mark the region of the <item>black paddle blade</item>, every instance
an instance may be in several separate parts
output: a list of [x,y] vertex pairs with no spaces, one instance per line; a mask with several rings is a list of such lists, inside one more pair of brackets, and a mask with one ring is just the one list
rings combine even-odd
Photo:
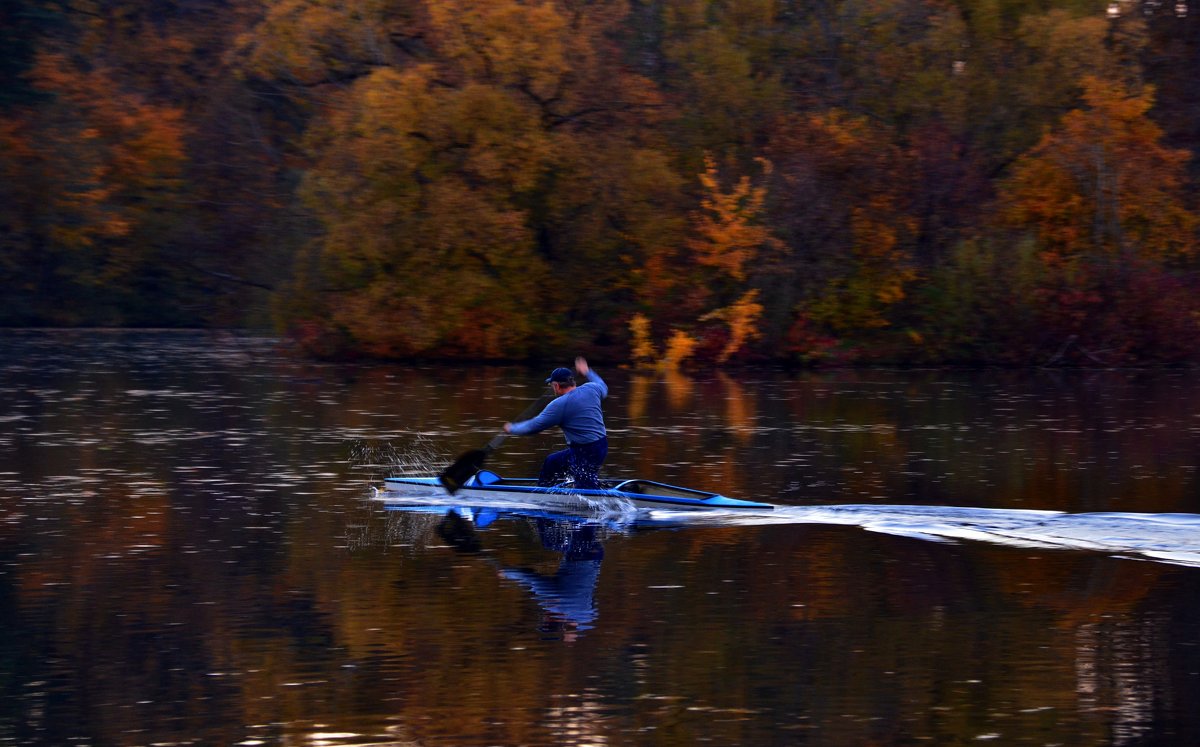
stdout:
[[439,475],[439,481],[451,495],[457,492],[467,480],[480,470],[488,454],[488,449],[476,449],[465,453]]

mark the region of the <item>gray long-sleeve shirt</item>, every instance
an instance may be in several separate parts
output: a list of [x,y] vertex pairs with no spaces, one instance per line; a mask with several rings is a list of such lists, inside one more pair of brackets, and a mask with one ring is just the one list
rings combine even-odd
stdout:
[[561,428],[569,444],[587,444],[607,435],[600,402],[608,395],[608,387],[599,375],[590,370],[587,382],[552,400],[535,418],[512,424],[510,432],[517,435],[529,435],[557,425]]

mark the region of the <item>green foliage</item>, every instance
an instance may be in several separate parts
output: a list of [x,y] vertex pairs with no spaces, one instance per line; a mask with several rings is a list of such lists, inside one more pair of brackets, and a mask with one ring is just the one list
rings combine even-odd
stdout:
[[1046,341],[1035,316],[1038,289],[1044,283],[1044,269],[1037,257],[1036,245],[1029,238],[1013,241],[981,238],[966,240],[957,245],[944,263],[931,272],[916,294],[918,312],[913,329],[916,344],[913,354],[914,360],[959,363],[1024,364],[1036,363]]

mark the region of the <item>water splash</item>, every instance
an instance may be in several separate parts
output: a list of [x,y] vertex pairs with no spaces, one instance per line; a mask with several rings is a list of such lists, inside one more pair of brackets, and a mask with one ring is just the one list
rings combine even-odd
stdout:
[[619,519],[625,517],[635,517],[645,513],[644,509],[637,507],[633,501],[627,498],[599,498],[580,495],[575,496],[586,509],[590,515],[602,518],[610,518]]
[[419,433],[408,444],[397,445],[389,441],[354,441],[350,447],[349,463],[357,470],[365,470],[385,476],[416,476],[437,473],[448,463],[448,457],[427,438]]

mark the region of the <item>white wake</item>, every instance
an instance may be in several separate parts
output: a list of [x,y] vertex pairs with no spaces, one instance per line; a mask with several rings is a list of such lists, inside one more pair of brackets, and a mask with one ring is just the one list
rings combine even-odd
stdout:
[[[991,509],[931,506],[867,505],[831,505],[811,507],[781,506],[770,512],[705,514],[693,517],[695,521],[725,525],[828,524],[857,526],[866,530],[926,540],[949,542],[968,540],[1021,547],[1084,550],[1146,559],[1200,568],[1200,514],[1102,513],[1069,513],[1054,511]],[[664,512],[653,512],[660,519]]]

